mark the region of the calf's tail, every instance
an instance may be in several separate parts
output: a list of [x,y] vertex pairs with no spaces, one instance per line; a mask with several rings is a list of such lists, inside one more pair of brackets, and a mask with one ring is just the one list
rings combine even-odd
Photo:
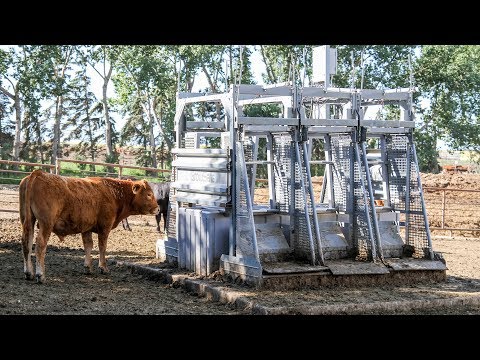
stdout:
[[32,215],[31,204],[31,199],[33,190],[33,185],[34,181],[42,172],[42,170],[34,170],[29,176],[27,184],[25,190],[23,198],[24,203],[23,210],[23,215],[24,219],[23,224],[23,228],[24,234],[28,234],[31,231],[33,231]]

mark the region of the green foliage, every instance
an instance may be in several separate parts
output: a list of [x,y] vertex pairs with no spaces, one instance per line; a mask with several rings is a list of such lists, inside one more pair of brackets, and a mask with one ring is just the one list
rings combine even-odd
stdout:
[[443,140],[454,150],[469,150],[480,151],[480,139],[479,132],[480,118],[480,47],[476,46],[456,45],[454,46],[423,46],[421,54],[416,65],[416,77],[419,88],[423,96],[430,99],[430,107],[425,110],[425,116],[433,122],[437,129],[438,138]]
[[[254,117],[278,117],[282,110],[280,105],[276,104],[253,104],[244,106],[243,111],[245,116]],[[266,149],[266,138],[259,138],[258,153],[258,160],[267,160]],[[257,178],[267,178],[267,165],[257,165]]]
[[119,161],[119,155],[118,151],[114,151],[112,155],[106,155],[105,157],[105,161],[106,163],[117,164]]
[[266,67],[266,73],[262,74],[263,80],[266,84],[270,84],[291,81],[295,78],[297,84],[303,83],[303,71],[305,70],[307,76],[311,76],[311,69],[312,47],[304,45],[261,45],[260,48],[261,55]]
[[[99,151],[99,145],[104,136],[101,113],[102,109],[101,103],[98,103],[93,93],[89,90],[90,80],[87,76],[86,71],[87,65],[85,57],[81,57],[79,62],[80,70],[75,73],[75,76],[69,84],[70,91],[65,97],[63,101],[65,108],[69,116],[63,124],[61,128],[64,133],[69,132],[64,141],[76,140],[80,142],[73,148],[77,153],[84,157],[88,155],[89,160],[95,162]],[[91,170],[94,171],[93,165],[90,165]]]
[[4,94],[0,92],[0,159],[9,159],[13,148],[14,135],[13,137],[14,130],[14,126],[13,122],[9,119],[9,115],[8,98]]
[[438,158],[438,152],[436,149],[436,138],[432,132],[424,131],[417,131],[416,129],[415,134],[415,138],[414,138],[418,161],[419,168],[421,172],[429,172],[438,173],[440,169],[437,158]]
[[[334,86],[343,87],[350,87],[353,79],[353,87],[360,88],[362,84],[361,68],[363,55],[364,76],[363,77],[363,88],[375,89],[380,88],[392,88],[409,87],[410,81],[408,62],[408,55],[413,53],[416,46],[404,45],[336,45],[338,59],[337,74],[333,76],[333,82]],[[352,53],[353,55],[353,63],[355,70],[354,72],[352,68]]]
[[[13,147],[13,135],[6,133],[4,133],[0,132],[0,159],[5,160],[9,160],[11,157],[11,155]],[[0,168],[1,168],[3,164],[0,164]]]
[[[112,126],[112,143],[140,145],[137,155],[139,164],[146,165],[159,163],[168,167],[171,160],[170,151],[174,143],[174,124],[176,91],[192,91],[196,77],[201,74],[206,77],[208,84],[202,92],[221,92],[240,79],[243,84],[254,84],[251,60],[252,50],[258,50],[266,68],[263,81],[268,84],[294,80],[299,84],[307,84],[312,72],[312,45],[264,45],[260,46],[214,45],[119,46],[115,45],[87,46],[57,45],[23,45],[0,50],[0,125],[0,157],[11,158],[15,133],[15,111],[11,94],[17,94],[20,101],[19,118],[22,138],[21,159],[36,162],[45,162],[52,154],[54,136],[64,141],[73,140],[79,141],[77,151],[92,160],[98,156],[100,144],[105,141],[105,112],[110,107],[120,112],[126,120],[125,126],[117,133],[114,119],[109,120]],[[479,118],[480,108],[480,47],[465,45],[436,46],[390,45],[337,45],[338,55],[337,73],[333,78],[333,85],[338,87],[389,88],[410,87],[408,55],[413,56],[414,84],[419,90],[414,96],[418,126],[415,132],[417,151],[422,171],[438,171],[436,160],[436,143],[442,139],[452,150],[469,150],[480,154]],[[86,68],[88,62],[104,80],[112,66],[116,97],[107,99],[107,107],[92,94]],[[225,114],[223,108],[212,102],[189,110],[189,114],[205,121],[223,121]],[[244,106],[246,116],[278,116],[281,110],[280,105],[265,104]],[[399,117],[399,108],[386,105],[375,114],[378,119],[394,119]],[[313,151],[318,158],[323,152],[322,142],[316,140]],[[219,139],[207,139],[206,146],[217,147]],[[262,139],[259,156],[265,156],[265,145]],[[118,162],[118,154],[113,154],[108,162]],[[52,120],[57,120],[60,126],[54,131]],[[364,67],[363,82],[360,69],[362,58]],[[314,173],[324,172],[322,166],[317,166]],[[352,73],[352,58],[355,69]]]
[[252,104],[250,105],[244,105],[243,110],[245,116],[252,117],[277,117],[282,113],[282,108],[280,104]]

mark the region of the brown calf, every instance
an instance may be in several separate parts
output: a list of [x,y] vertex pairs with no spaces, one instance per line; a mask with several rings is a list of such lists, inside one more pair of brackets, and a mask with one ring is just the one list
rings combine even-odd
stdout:
[[41,283],[45,282],[45,269],[44,262],[48,240],[52,232],[62,240],[66,235],[81,233],[85,251],[85,268],[87,272],[92,272],[92,264],[91,251],[93,246],[92,233],[98,234],[99,256],[99,267],[102,273],[108,272],[105,255],[108,235],[122,220],[131,215],[148,214],[159,214],[159,208],[151,188],[145,180],[133,181],[96,177],[80,179],[76,178],[68,178],[44,172],[40,170],[35,170],[21,181],[19,190],[20,210],[20,218],[22,226],[22,244],[24,259],[24,271],[26,279],[30,280],[34,278],[31,258],[35,223],[38,221],[38,231],[35,249],[37,282]]

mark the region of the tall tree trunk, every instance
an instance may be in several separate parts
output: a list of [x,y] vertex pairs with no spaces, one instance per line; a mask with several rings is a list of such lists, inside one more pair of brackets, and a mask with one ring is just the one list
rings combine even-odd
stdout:
[[53,166],[56,162],[56,158],[61,158],[60,143],[60,123],[62,115],[63,101],[63,96],[58,96],[57,99],[57,103],[55,115],[54,130],[54,134],[52,148],[52,152],[51,163]]
[[[163,128],[162,120],[163,118],[163,109],[162,104],[159,104],[160,110],[159,114],[158,112],[157,114],[157,106],[158,108],[156,101],[154,100],[153,110],[153,114],[156,121],[159,127],[159,132],[162,138],[162,139],[166,144],[168,148],[169,153],[170,152],[174,145],[172,141],[167,137]],[[162,148],[163,150],[163,145]]]
[[[62,158],[62,153],[60,147],[60,127],[61,119],[63,115],[63,97],[64,91],[61,91],[59,96],[57,96],[57,103],[55,116],[54,131],[53,151],[52,152],[51,164],[55,164],[57,158]],[[67,69],[68,64],[73,51],[74,46],[69,46],[63,62],[61,70],[60,75],[55,67],[55,79],[65,79],[65,73]]]
[[[16,119],[15,124],[15,134],[13,150],[13,161],[19,161],[20,151],[20,145],[21,125],[22,121],[21,120],[21,110],[20,97],[18,88],[18,84],[15,88],[14,100],[15,118]],[[17,168],[17,166],[14,167]]]
[[104,81],[102,89],[103,96],[102,101],[104,109],[105,116],[106,134],[106,153],[109,161],[112,161],[113,157],[112,134],[112,130],[111,123],[109,115],[108,99],[107,94],[107,89],[108,83],[111,77],[112,71],[113,66],[110,66],[108,73],[104,78]]
[[35,131],[37,138],[37,147],[40,154],[40,159],[41,163],[43,163],[45,159],[44,158],[43,146],[42,142],[40,124],[37,118],[35,129]]
[[[152,167],[157,168],[156,151],[155,139],[154,130],[154,117],[152,109],[152,104],[150,99],[147,95],[146,103],[147,101],[147,107],[144,102],[142,105],[144,112],[147,116],[148,120],[148,125],[149,133],[148,140],[151,153],[152,165]],[[145,150],[146,148],[146,143],[145,145]]]
[[149,114],[149,118],[150,138],[150,144],[152,160],[152,166],[153,168],[157,168],[156,149],[155,139],[154,130],[154,122],[153,115]]
[[276,79],[273,68],[272,68],[271,64],[268,60],[264,51],[264,49],[262,45],[260,45],[260,47],[262,58],[265,64],[267,72],[267,76],[270,83],[272,84],[276,82]]
[[[203,71],[207,78],[207,80],[211,89],[211,90],[213,93],[217,93],[217,87],[215,83],[213,81],[205,65],[202,65],[202,67]],[[218,121],[222,120],[221,119],[221,106],[219,102],[215,102],[216,112],[216,116]]]

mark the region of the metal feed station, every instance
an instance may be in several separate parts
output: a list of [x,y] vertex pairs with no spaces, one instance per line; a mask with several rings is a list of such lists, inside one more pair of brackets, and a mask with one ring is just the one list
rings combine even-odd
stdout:
[[[171,204],[168,223],[168,238],[157,241],[157,256],[200,275],[209,275],[217,270],[233,279],[239,278],[256,286],[292,288],[340,283],[360,283],[422,279],[445,280],[446,266],[440,254],[433,251],[423,196],[413,136],[412,88],[378,90],[331,87],[330,80],[336,69],[336,50],[323,46],[314,48],[313,75],[314,87],[301,87],[291,83],[270,86],[248,85],[233,85],[228,92],[212,94],[178,93],[175,118],[176,144],[172,166]],[[364,120],[364,112],[368,106],[390,104],[399,107],[400,119]],[[258,205],[255,198],[256,177],[259,167],[264,167],[268,182],[268,201]],[[279,111],[279,117],[246,116],[248,108],[259,104],[275,104]],[[322,190],[315,194],[310,170],[314,167],[324,167]],[[319,143],[324,155],[321,159],[312,159]],[[369,140],[377,145],[372,150],[366,146]]]

